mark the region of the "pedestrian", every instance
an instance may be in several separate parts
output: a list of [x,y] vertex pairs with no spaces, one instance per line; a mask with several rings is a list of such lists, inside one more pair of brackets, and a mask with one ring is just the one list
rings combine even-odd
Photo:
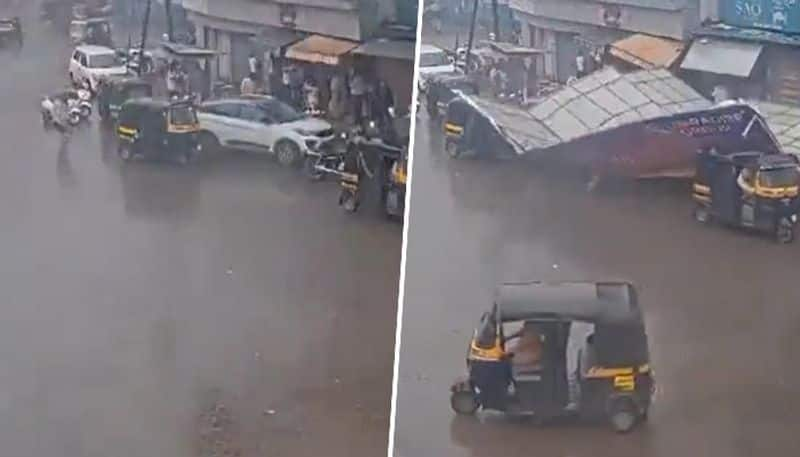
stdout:
[[253,95],[256,91],[255,76],[252,72],[249,75],[242,79],[240,87],[240,95]]
[[383,129],[387,128],[391,126],[392,120],[389,109],[394,107],[394,99],[392,91],[383,80],[378,80],[378,82],[373,95],[373,104],[372,111],[379,126]]
[[180,95],[182,87],[181,80],[181,71],[180,66],[178,62],[173,60],[169,65],[166,78],[167,91],[170,98],[176,97]]
[[576,71],[578,79],[583,78],[586,74],[586,66],[585,57],[583,51],[580,51],[576,57]]
[[346,88],[344,78],[341,74],[334,74],[330,80],[330,94],[327,112],[334,119],[339,119],[343,116],[346,109],[345,101],[346,95]]
[[364,108],[367,89],[366,83],[363,77],[352,68],[350,70],[350,79],[349,84],[354,121],[357,126],[363,124]]

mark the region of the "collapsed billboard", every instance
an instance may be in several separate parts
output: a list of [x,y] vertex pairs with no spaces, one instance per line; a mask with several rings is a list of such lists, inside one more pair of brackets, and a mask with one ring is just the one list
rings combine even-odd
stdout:
[[760,150],[766,152],[779,152],[780,148],[761,115],[750,104],[731,102],[714,105],[682,81],[663,69],[622,74],[612,68],[606,68],[563,88],[528,109],[504,105],[475,96],[464,96],[476,109],[478,115],[487,117],[519,156],[535,160],[560,162],[590,168],[595,175],[614,175],[639,178],[692,176],[694,170],[694,155],[699,148],[715,147],[720,151]]

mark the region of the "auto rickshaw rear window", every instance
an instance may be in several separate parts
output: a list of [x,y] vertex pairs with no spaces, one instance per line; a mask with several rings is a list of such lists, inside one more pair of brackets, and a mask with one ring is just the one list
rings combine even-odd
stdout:
[[196,114],[193,108],[189,106],[174,106],[170,108],[170,122],[174,125],[192,125],[197,123],[197,119]]
[[796,167],[787,167],[785,168],[781,168],[761,170],[759,174],[759,184],[764,187],[786,187],[797,186],[800,182],[800,170]]

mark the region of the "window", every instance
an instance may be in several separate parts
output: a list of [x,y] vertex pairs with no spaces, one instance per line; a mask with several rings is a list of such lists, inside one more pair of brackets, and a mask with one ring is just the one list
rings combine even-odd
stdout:
[[270,122],[270,117],[266,113],[263,108],[256,105],[242,105],[240,111],[240,117],[244,120],[260,123]]
[[420,54],[419,64],[421,67],[442,66],[449,65],[450,63],[447,56],[444,52],[431,52]]
[[79,59],[80,64],[84,67],[88,67],[88,65],[87,56],[84,54],[80,54]]
[[764,187],[769,188],[775,188],[796,186],[800,180],[800,172],[797,167],[787,167],[768,170],[762,170],[759,174],[759,184]]
[[230,117],[236,118],[240,116],[240,105],[235,104],[226,103],[228,104],[217,104],[203,107],[202,111],[212,114],[221,116]]
[[79,62],[81,61],[81,55],[82,55],[79,51],[75,51],[72,58],[74,61]]
[[193,108],[189,106],[175,106],[170,109],[170,122],[175,125],[194,125],[197,121],[195,112]]
[[115,54],[111,53],[108,54],[102,54],[92,55],[89,60],[90,66],[92,68],[108,68],[120,65]]
[[261,107],[269,118],[274,122],[279,123],[284,123],[293,122],[305,118],[305,114],[300,113],[290,106],[278,100],[274,100],[264,101],[266,102],[261,103]]

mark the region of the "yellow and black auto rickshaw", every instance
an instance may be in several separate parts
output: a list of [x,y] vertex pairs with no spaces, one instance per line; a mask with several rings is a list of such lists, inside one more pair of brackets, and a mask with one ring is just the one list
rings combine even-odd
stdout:
[[119,141],[118,152],[121,159],[128,161],[138,157],[149,159],[162,159],[174,161],[180,164],[186,164],[196,158],[201,149],[198,140],[199,124],[195,110],[191,102],[159,100],[148,98],[140,98],[125,102],[120,110],[117,132]]
[[458,379],[451,387],[451,406],[457,414],[471,415],[480,410],[494,410],[516,415],[532,416],[542,421],[555,418],[574,417],[589,421],[607,421],[617,433],[628,432],[647,417],[654,388],[654,381],[649,362],[648,342],[635,288],[631,284],[622,282],[566,282],[554,283],[528,282],[504,284],[499,288],[493,310],[484,314],[470,342],[467,359],[467,376]]
[[151,83],[137,76],[127,76],[112,76],[104,79],[97,96],[98,112],[104,121],[109,121],[113,119],[117,119],[122,105],[129,100],[139,98],[151,97],[153,91]]
[[697,154],[697,164],[695,180],[693,184],[694,216],[698,222],[705,223],[715,220],[725,224],[771,234],[781,243],[789,243],[793,241],[798,212],[800,208],[800,160],[791,154],[766,154],[759,152],[743,152],[726,155],[719,154],[712,149],[704,149]]
[[399,156],[394,158],[391,162],[384,184],[382,199],[386,215],[390,218],[397,219],[402,219],[404,215],[407,174],[408,154],[407,147],[401,151]]
[[475,95],[479,93],[478,85],[471,76],[460,74],[448,74],[436,75],[431,76],[428,80],[427,87],[425,93],[426,108],[430,117],[435,118],[440,116],[446,111],[448,103],[459,95],[456,92],[469,95]]
[[509,157],[516,156],[513,148],[501,134],[496,125],[476,104],[472,99],[473,95],[469,95],[457,90],[455,90],[456,97],[448,103],[443,128],[445,136],[445,150],[452,158],[467,157]]

